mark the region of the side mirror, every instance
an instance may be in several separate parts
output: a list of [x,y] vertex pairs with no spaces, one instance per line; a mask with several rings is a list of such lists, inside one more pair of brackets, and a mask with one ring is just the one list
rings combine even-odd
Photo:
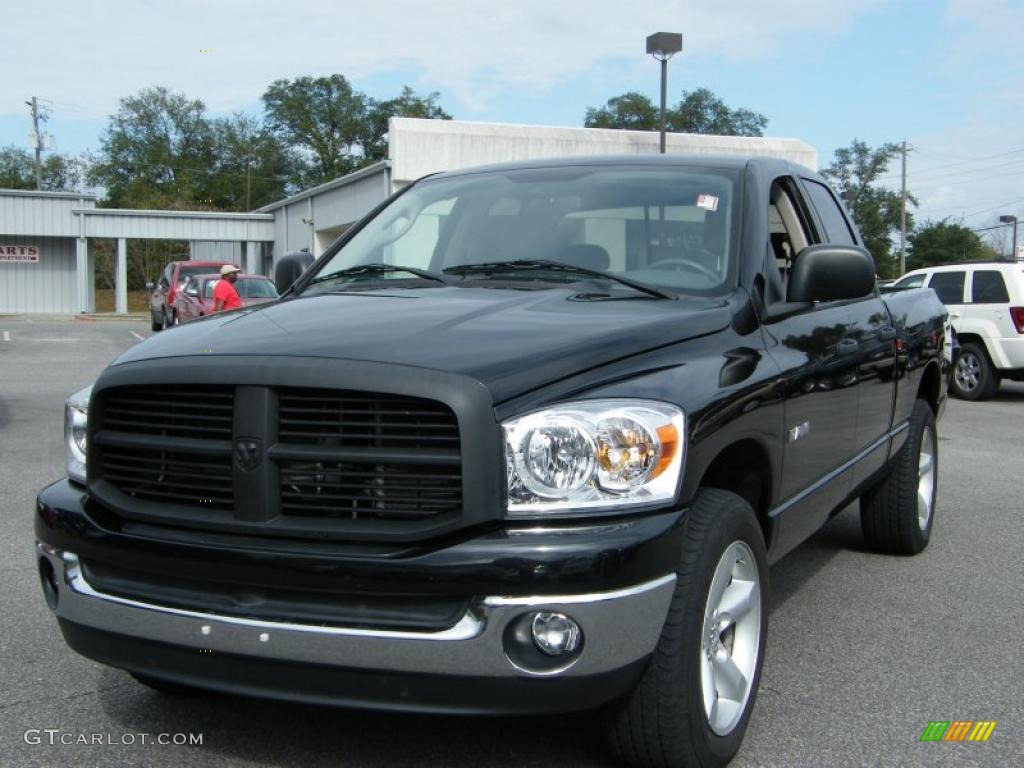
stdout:
[[299,277],[314,261],[313,255],[306,251],[299,251],[283,255],[277,262],[274,269],[274,282],[279,294],[284,294]]
[[184,292],[187,296],[195,298],[199,296],[199,292],[197,288],[187,288]]
[[872,255],[865,249],[858,246],[828,245],[809,246],[800,251],[795,258],[789,281],[787,302],[825,302],[865,297],[875,292],[875,267]]
[[146,289],[151,291],[155,289],[155,283],[151,282],[152,281],[148,281],[144,283]]

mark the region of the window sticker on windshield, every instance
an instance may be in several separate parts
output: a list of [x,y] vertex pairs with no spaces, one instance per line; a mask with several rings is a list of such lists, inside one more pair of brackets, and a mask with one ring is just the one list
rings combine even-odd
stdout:
[[717,210],[719,199],[717,196],[706,194],[701,194],[697,196],[696,206],[713,212]]

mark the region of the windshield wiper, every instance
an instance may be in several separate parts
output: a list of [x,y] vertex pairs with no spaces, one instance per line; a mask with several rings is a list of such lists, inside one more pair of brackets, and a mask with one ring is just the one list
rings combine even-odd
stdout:
[[330,274],[317,276],[308,285],[313,285],[331,280],[397,272],[407,273],[423,279],[439,282],[447,286],[450,282],[441,275],[425,270],[414,267],[387,264],[383,263],[367,263],[332,272]]
[[674,295],[653,286],[614,274],[556,261],[541,259],[524,259],[510,261],[460,265],[443,269],[444,274],[462,275],[504,273],[510,273],[524,271],[538,271],[559,272],[600,278],[613,281],[654,297],[665,299],[674,299]]

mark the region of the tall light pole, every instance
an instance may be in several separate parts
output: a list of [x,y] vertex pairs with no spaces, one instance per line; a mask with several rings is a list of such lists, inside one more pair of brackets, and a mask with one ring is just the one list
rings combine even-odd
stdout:
[[683,39],[681,33],[675,33],[659,32],[646,37],[646,52],[661,62],[661,87],[660,110],[660,153],[664,154],[666,150],[666,107],[667,85],[667,62],[675,54],[682,50]]
[[1012,223],[1013,225],[1012,243],[1011,250],[1011,260],[1016,261],[1017,259],[1017,224],[1018,220],[1016,216],[1010,215],[999,215],[999,222],[1006,224]]

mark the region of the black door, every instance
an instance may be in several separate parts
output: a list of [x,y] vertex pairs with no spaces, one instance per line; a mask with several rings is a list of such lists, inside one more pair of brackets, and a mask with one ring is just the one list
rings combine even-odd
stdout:
[[851,336],[857,342],[858,378],[858,421],[856,431],[856,449],[860,459],[852,474],[852,481],[857,484],[882,468],[889,448],[885,440],[891,425],[895,394],[895,332],[888,310],[880,298],[872,297],[847,305],[852,324]]
[[773,546],[773,558],[796,545],[826,521],[829,513],[849,492],[849,475],[839,470],[856,453],[858,347],[849,310],[844,304],[825,304],[788,310],[785,296],[789,267],[803,248],[821,241],[797,186],[791,177],[781,177],[773,183],[770,195],[769,230],[766,234],[767,316],[763,326],[767,350],[781,370],[778,386],[783,397],[786,440],[784,448],[782,481],[775,498],[779,501],[772,511],[776,529]]
[[[859,458],[851,473],[851,484],[858,484],[883,466],[888,450],[884,439],[890,429],[895,397],[895,333],[888,309],[878,296],[872,295],[862,300],[850,303],[847,308],[850,324],[847,347],[857,361],[858,396],[857,419],[853,456]],[[819,222],[819,228],[830,243],[838,245],[856,245],[861,244],[854,228],[832,191],[819,181],[804,177],[801,182]]]

